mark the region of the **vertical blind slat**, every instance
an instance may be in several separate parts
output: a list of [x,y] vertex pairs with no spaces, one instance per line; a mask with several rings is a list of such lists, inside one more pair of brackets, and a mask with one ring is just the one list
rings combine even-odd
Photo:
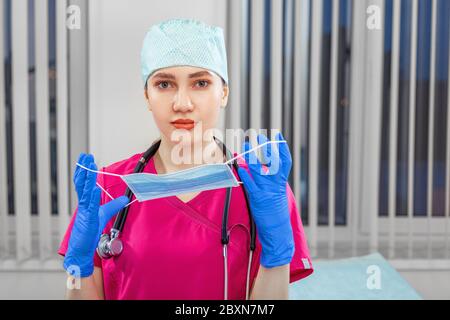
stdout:
[[445,248],[446,258],[450,258],[450,54],[449,56],[447,84],[447,123],[446,121],[447,127],[447,136],[446,163],[447,161],[446,168],[446,188],[445,186],[446,193],[446,197],[445,195],[446,201],[446,210],[445,236]]
[[283,16],[283,0],[273,0],[272,5],[271,18],[272,16],[271,35],[272,41],[270,45],[271,55],[271,73],[270,77],[271,81],[271,89],[270,112],[270,124],[272,129],[280,130],[282,126],[282,58]]
[[249,51],[251,47],[250,40],[251,35],[250,33],[251,29],[251,25],[248,20],[251,18],[251,0],[242,0],[241,3],[242,16],[243,20],[242,32],[241,47],[242,45],[241,60],[242,67],[240,73],[242,81],[242,94],[240,98],[240,105],[242,106],[240,114],[241,117],[240,122],[240,126],[246,129],[250,126],[249,122],[250,106],[250,59]]
[[240,99],[241,95],[242,80],[241,73],[241,65],[243,58],[243,52],[242,43],[245,36],[243,30],[244,17],[242,15],[241,0],[231,0],[229,4],[228,29],[229,27],[229,56],[230,76],[229,74],[230,82],[230,102],[226,109],[227,128],[241,128],[241,114],[240,110],[244,107],[241,103]]
[[[226,128],[227,123],[226,114],[223,109],[221,109],[218,116],[217,124],[217,128],[223,133]],[[229,3],[221,1],[222,2],[218,2],[216,7],[219,12],[228,12]],[[217,26],[221,25],[222,29],[226,27],[226,13],[217,22]],[[73,159],[74,157],[72,152],[68,154],[69,159]],[[82,12],[84,8],[88,8],[89,4],[85,2],[85,6],[81,8]],[[86,65],[86,73],[89,74],[89,67],[87,62]],[[69,99],[69,104],[75,104],[73,99]],[[74,174],[75,170],[71,167],[71,176]],[[73,48],[74,43],[69,44],[69,49]],[[73,211],[69,209],[75,205],[71,203],[68,211]],[[85,38],[89,38],[89,31],[88,31]],[[227,32],[225,33],[224,35],[226,43]],[[89,58],[89,54],[86,55],[86,62]],[[88,98],[83,100],[88,104]],[[85,52],[89,52],[89,48],[86,48]],[[88,86],[85,86],[87,91],[89,90]],[[69,136],[71,136],[73,132],[69,132]],[[71,64],[68,67],[69,71],[71,68]],[[69,144],[70,146],[73,142],[71,140]],[[71,88],[69,87],[68,91],[70,92]],[[78,153],[75,157],[76,158],[78,157]],[[227,44],[224,45],[228,48]],[[88,19],[84,20],[88,22]],[[88,96],[86,94],[82,96]]]
[[[251,53],[250,92],[251,96],[250,109],[250,128],[257,130],[261,129],[262,121],[262,111],[263,79],[263,50],[264,36],[263,32],[264,28],[264,1],[256,1],[252,0],[251,6],[252,10],[251,15]],[[256,145],[255,137],[251,137],[252,145]]]
[[289,141],[290,145],[293,134],[292,122],[293,108],[293,58],[294,54],[293,49],[294,44],[293,41],[293,23],[294,25],[293,16],[293,11],[295,6],[293,0],[285,0],[283,7],[284,14],[283,29],[284,29],[283,36],[283,55],[282,74],[283,82],[282,91],[283,110],[282,114],[283,130],[283,135]]
[[433,188],[433,176],[434,168],[433,164],[434,158],[434,125],[435,103],[435,92],[436,60],[436,45],[437,15],[437,0],[432,0],[431,41],[430,67],[429,98],[429,111],[428,152],[428,162],[427,185],[427,252],[429,259],[431,256],[431,247],[432,243],[431,234],[431,221],[433,206],[433,200],[432,196]]
[[358,230],[359,214],[361,213],[360,206],[359,195],[361,188],[360,180],[361,170],[361,159],[360,161],[362,139],[360,134],[363,130],[362,123],[362,110],[359,106],[363,105],[363,84],[361,80],[364,76],[364,68],[365,64],[364,59],[365,55],[364,48],[366,39],[365,36],[365,13],[366,9],[364,1],[353,1],[352,20],[353,27],[351,44],[358,44],[352,46],[351,59],[351,81],[350,104],[349,152],[349,184],[347,198],[350,225],[351,229],[352,256],[357,254]]
[[391,62],[391,93],[389,105],[390,112],[389,143],[389,169],[388,204],[389,226],[389,258],[393,258],[395,254],[395,230],[396,204],[395,202],[396,198],[397,156],[397,147],[398,137],[397,133],[398,127],[398,106],[399,74],[400,48],[400,34],[401,0],[394,0],[393,3],[392,43]]
[[31,253],[31,210],[30,187],[29,126],[29,109],[28,98],[29,94],[28,85],[28,46],[27,27],[28,15],[27,0],[16,0],[11,1],[12,7],[12,71],[14,76],[12,77],[13,115],[13,142],[14,162],[15,208],[16,234],[16,249],[17,259],[20,261],[27,259]]
[[307,36],[308,32],[309,10],[309,0],[300,0],[295,3],[295,18],[294,63],[294,95],[293,99],[294,108],[293,115],[294,119],[293,138],[293,153],[295,154],[293,166],[294,188],[295,196],[299,211],[301,210],[301,168],[302,146],[302,131],[303,125],[306,125],[306,119],[302,119],[302,111],[307,108],[305,101],[307,95],[306,88],[308,69],[308,60],[307,50],[301,50],[308,47]]
[[309,240],[312,257],[317,255],[317,243],[318,237],[317,232],[318,210],[318,180],[319,170],[318,166],[319,152],[319,125],[320,121],[319,117],[320,101],[320,85],[322,41],[321,42],[322,32],[322,24],[323,0],[314,0],[312,3],[312,19],[311,42],[311,65],[310,92],[310,115],[309,124],[310,128],[309,151],[309,214]]
[[48,13],[47,0],[36,0],[36,7],[35,30],[36,42],[36,115],[37,153],[38,195],[40,255],[41,259],[45,259],[49,257],[51,253],[51,192],[50,188],[51,184],[50,159],[50,143],[49,120],[49,96],[48,63],[49,59],[48,54]]
[[[245,38],[244,26],[245,22],[242,1],[236,0],[232,0],[228,2],[227,11],[227,27],[228,41],[227,48],[229,55],[229,85],[230,91],[228,104],[225,109],[225,129],[236,129],[241,128],[241,114],[243,106],[241,98],[244,91],[242,85],[244,84],[242,71],[244,58],[243,53],[243,42]],[[240,147],[241,132],[237,130],[226,130],[225,143],[237,152],[241,152]]]
[[66,14],[66,0],[58,0],[56,3],[56,34],[57,88],[57,100],[56,104],[57,120],[57,141],[58,193],[58,210],[60,226],[60,236],[62,237],[68,225],[69,219],[69,200],[68,196],[69,192],[68,165],[68,108],[67,85],[67,43]]
[[339,33],[339,0],[332,0],[332,14],[331,65],[331,73],[330,77],[331,81],[330,88],[330,102],[329,106],[330,110],[329,129],[329,164],[328,209],[329,218],[328,219],[328,257],[332,258],[334,254],[334,244],[335,232],[334,228],[335,220],[335,191],[336,169],[336,129],[337,107],[337,88],[338,66],[338,55]]
[[414,159],[415,141],[415,133],[416,85],[417,48],[417,27],[418,21],[417,17],[418,11],[418,0],[412,0],[411,35],[411,61],[410,68],[411,70],[410,75],[409,108],[409,137],[408,144],[409,142],[408,151],[408,203],[407,207],[408,221],[408,257],[412,258],[413,236],[413,230],[412,220],[414,212],[414,169],[415,163]]
[[[366,54],[369,54],[366,67],[365,84],[364,92],[366,109],[365,110],[365,124],[362,133],[364,137],[363,150],[363,170],[362,174],[363,196],[361,200],[362,212],[367,214],[366,218],[369,225],[369,250],[373,252],[378,250],[378,220],[379,214],[378,209],[379,181],[381,137],[381,129],[383,69],[383,57],[384,50],[383,46],[384,34],[381,30],[374,32],[366,28],[367,35],[366,50]],[[373,5],[379,8],[381,23],[379,24],[384,25],[384,0],[366,1],[366,6]]]
[[0,68],[0,138],[0,259],[8,253],[8,210],[7,193],[8,189],[7,180],[7,169],[6,165],[7,161],[6,139],[5,134],[6,130],[5,99],[5,84],[4,55],[4,34],[3,30],[4,16],[4,1],[0,1],[0,22],[2,25],[2,30],[0,33],[0,55],[1,59]]

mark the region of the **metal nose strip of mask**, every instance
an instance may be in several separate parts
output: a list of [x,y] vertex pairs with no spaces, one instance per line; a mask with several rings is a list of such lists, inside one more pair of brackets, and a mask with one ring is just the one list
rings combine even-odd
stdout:
[[[268,141],[253,148],[242,153],[241,153],[225,162],[223,164],[227,164],[241,157],[245,154],[252,152],[264,146],[265,145],[275,143],[287,143],[287,141],[285,140],[282,140],[278,141]],[[99,174],[108,175],[117,177],[121,178],[126,175],[123,175],[107,172],[100,171],[91,169],[84,166],[77,162],[76,165],[85,170]],[[114,199],[97,181],[97,186],[108,195],[109,198]],[[138,200],[139,199],[135,199],[129,203],[124,207],[126,207],[130,205],[134,202]],[[242,181],[238,181],[239,184],[242,184]]]

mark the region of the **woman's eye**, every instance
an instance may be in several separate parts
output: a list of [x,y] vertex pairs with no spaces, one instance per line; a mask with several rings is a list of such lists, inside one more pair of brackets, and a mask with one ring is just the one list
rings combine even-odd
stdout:
[[204,80],[198,80],[200,81],[196,81],[198,82],[196,83],[198,87],[207,87],[209,83],[208,81]]
[[170,83],[166,81],[162,81],[164,82],[161,82],[157,84],[158,88],[163,89],[167,89],[170,85]]

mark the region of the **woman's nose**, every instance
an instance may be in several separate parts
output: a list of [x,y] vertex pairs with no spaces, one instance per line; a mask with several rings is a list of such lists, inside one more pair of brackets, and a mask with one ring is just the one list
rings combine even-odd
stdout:
[[191,100],[189,96],[185,90],[179,90],[174,98],[173,109],[177,112],[185,112],[192,111],[193,109],[193,105]]

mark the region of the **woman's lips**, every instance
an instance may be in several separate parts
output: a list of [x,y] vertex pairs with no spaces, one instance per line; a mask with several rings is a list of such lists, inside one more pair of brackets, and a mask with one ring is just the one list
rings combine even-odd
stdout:
[[176,128],[179,129],[183,129],[190,130],[194,128],[195,124],[196,123],[192,120],[188,119],[178,119],[170,123]]

